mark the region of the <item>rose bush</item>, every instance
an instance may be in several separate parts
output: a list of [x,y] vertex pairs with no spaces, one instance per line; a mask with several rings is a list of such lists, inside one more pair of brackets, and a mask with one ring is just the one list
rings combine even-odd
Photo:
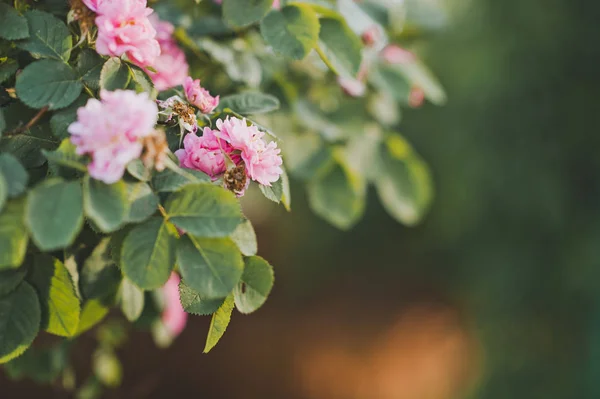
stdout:
[[[119,309],[126,320],[151,330],[158,344],[167,345],[184,329],[188,313],[213,317],[204,349],[210,351],[223,335],[235,307],[242,313],[252,313],[264,303],[273,285],[273,268],[258,252],[252,223],[243,215],[239,200],[255,184],[267,199],[292,208],[288,174],[306,184],[309,203],[314,212],[338,228],[348,229],[361,219],[368,186],[372,184],[389,215],[408,226],[420,222],[433,196],[427,165],[397,131],[403,107],[420,107],[426,99],[437,105],[445,101],[444,91],[409,46],[417,42],[420,34],[440,27],[440,10],[411,1],[225,1],[67,0],[50,2],[0,1],[0,322],[0,361],[12,377],[30,376],[48,382],[68,372],[68,352],[74,339],[96,326],[99,345],[94,358],[95,376],[80,389],[119,384],[120,366],[113,352],[123,341],[118,315],[107,316],[112,308]],[[31,344],[44,332],[69,339],[48,347]],[[56,360],[44,366],[40,359],[49,356]]]

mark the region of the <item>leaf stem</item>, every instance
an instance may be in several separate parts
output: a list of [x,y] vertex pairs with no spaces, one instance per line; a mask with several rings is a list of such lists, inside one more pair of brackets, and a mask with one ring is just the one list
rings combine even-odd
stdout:
[[8,137],[13,136],[24,133],[25,132],[33,127],[41,118],[47,111],[48,110],[48,106],[46,106],[41,109],[38,112],[28,123],[13,130],[8,132],[5,132],[3,136]]

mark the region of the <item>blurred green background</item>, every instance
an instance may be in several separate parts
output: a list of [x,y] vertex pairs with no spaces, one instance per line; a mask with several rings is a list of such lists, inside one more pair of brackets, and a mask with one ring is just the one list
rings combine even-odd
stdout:
[[[600,54],[600,4],[584,0],[447,0],[451,23],[444,32],[428,40],[423,54],[448,91],[450,102],[443,108],[431,106],[405,112],[402,132],[432,167],[436,186],[435,204],[422,226],[407,228],[392,221],[372,197],[364,219],[348,234],[334,229],[309,212],[303,188],[293,187],[293,213],[287,214],[282,208],[248,206],[248,214],[256,223],[261,253],[276,266],[276,286],[266,306],[250,318],[236,314],[221,344],[208,355],[201,355],[208,318],[192,318],[187,329],[169,350],[157,350],[148,334],[134,334],[121,353],[126,381],[121,388],[106,393],[108,398],[157,398],[189,396],[207,398],[451,399],[468,398],[600,398],[600,198],[598,140],[593,138],[597,118]],[[63,398],[62,393],[27,381],[10,382],[0,375],[1,397]],[[92,339],[75,353],[76,372],[86,375]]]

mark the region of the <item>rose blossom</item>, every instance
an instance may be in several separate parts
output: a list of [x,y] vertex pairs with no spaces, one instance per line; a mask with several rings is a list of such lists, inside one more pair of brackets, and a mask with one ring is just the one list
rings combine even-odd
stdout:
[[391,64],[407,64],[415,61],[416,57],[413,53],[400,47],[396,45],[388,45],[381,51],[381,55],[383,59],[387,62]]
[[157,121],[158,110],[156,104],[148,98],[148,93],[137,93],[133,91],[119,90],[112,92],[101,90],[100,95],[100,100],[90,99],[85,106],[78,109],[77,114],[77,121],[71,124],[68,129],[72,142],[76,147],[76,153],[80,155],[89,154],[93,160],[88,166],[88,170],[91,176],[108,184],[114,183],[122,177],[127,164],[141,155],[143,146],[140,139],[152,135]]
[[178,274],[172,272],[169,279],[162,288],[163,296],[164,294],[165,306],[161,318],[164,325],[172,337],[179,335],[185,327],[187,323],[187,314],[184,310],[180,302],[179,287],[180,278]]
[[174,27],[171,23],[160,20],[154,13],[149,19],[157,33],[156,38],[160,46],[160,55],[154,62],[152,66],[156,72],[146,70],[153,82],[155,87],[159,91],[163,91],[183,84],[188,74],[189,67],[184,52],[177,44],[173,37]]
[[120,56],[125,53],[132,62],[142,67],[151,65],[160,54],[160,46],[155,37],[157,33],[147,17],[154,11],[146,6],[146,0],[100,0],[95,3],[90,2],[90,6],[95,6],[98,15],[95,22],[98,28],[98,37],[96,43],[96,51],[101,55]]
[[282,163],[282,159],[280,155],[280,150],[275,142],[266,143],[263,139],[264,133],[254,125],[248,126],[245,119],[240,119],[233,117],[229,117],[224,120],[219,119],[216,123],[218,130],[219,128],[218,137],[229,143],[234,150],[240,151],[241,158],[244,162],[247,174],[252,179],[263,185],[269,186],[276,181],[283,172],[281,167]]
[[194,133],[187,134],[183,140],[184,148],[176,151],[175,154],[180,160],[180,165],[186,168],[199,170],[207,174],[214,180],[226,170],[225,152],[229,153],[233,151],[230,145],[224,141],[218,139],[209,127],[204,127],[203,134],[200,138]]
[[218,106],[219,102],[219,96],[212,97],[208,91],[200,86],[200,79],[193,80],[191,77],[187,77],[184,82],[184,88],[186,96],[189,102],[199,108],[202,113],[206,114],[210,113]]

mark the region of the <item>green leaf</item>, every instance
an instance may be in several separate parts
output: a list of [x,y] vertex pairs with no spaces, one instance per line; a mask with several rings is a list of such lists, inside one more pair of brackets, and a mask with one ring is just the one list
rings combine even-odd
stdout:
[[116,230],[126,222],[129,212],[129,207],[127,187],[123,181],[119,181],[110,185],[98,180],[85,176],[83,190],[85,214],[96,224],[101,231],[108,233]]
[[27,172],[16,157],[10,154],[6,153],[4,154],[0,154],[0,172],[5,178],[7,186],[7,195],[12,198],[21,195],[26,190],[29,177]]
[[11,270],[0,271],[0,298],[8,294],[16,289],[18,285],[22,282],[27,272],[27,267],[22,267],[17,269]]
[[68,127],[77,120],[77,111],[80,107],[85,106],[89,98],[84,92],[78,97],[76,101],[64,109],[54,113],[53,114],[50,120],[50,125],[53,135],[59,139],[63,140],[70,137],[70,133],[68,131]]
[[6,201],[8,197],[8,185],[3,175],[1,173],[0,175],[0,211],[2,210]]
[[69,105],[77,99],[82,89],[82,85],[75,72],[70,66],[55,60],[41,60],[32,63],[25,68],[18,76],[16,82],[16,88],[17,96],[27,105],[33,108],[41,108],[48,106],[50,110],[60,109]]
[[92,328],[100,322],[105,318],[109,311],[107,307],[102,304],[100,300],[92,300],[85,303],[81,312],[80,321],[77,332],[77,336],[87,331]]
[[207,299],[201,294],[194,290],[183,282],[179,283],[179,289],[180,299],[183,309],[188,313],[199,315],[208,315],[212,314],[218,310],[224,302],[225,298],[211,299]]
[[381,147],[380,156],[381,168],[375,179],[375,185],[380,199],[387,212],[398,221],[410,226],[419,223],[430,206],[432,198],[432,184],[428,166],[413,152],[408,144],[400,135],[391,135]]
[[150,179],[151,171],[146,168],[143,163],[140,159],[136,159],[128,163],[127,168],[128,173],[135,178],[141,181],[146,182]]
[[220,187],[209,184],[196,184],[187,186],[171,195],[166,204],[165,208],[170,221],[180,228],[194,235],[202,237],[225,237],[231,234],[242,221],[240,205],[234,194]]
[[68,61],[69,59],[72,47],[72,38],[66,25],[61,21],[52,15],[41,11],[33,10],[26,13],[25,16],[29,25],[29,39],[19,43],[19,47],[28,51],[36,58],[52,58],[63,61]]
[[262,306],[266,300],[274,284],[274,275],[272,266],[265,260],[258,256],[252,256],[245,259],[244,271],[240,282],[236,287],[234,293],[235,303],[236,307],[241,313],[246,314],[252,313]]
[[[3,83],[15,74],[19,66],[18,62],[12,59],[8,59],[0,64],[0,84]],[[1,17],[2,12],[0,10],[0,19]],[[2,5],[0,2],[0,8]],[[2,25],[1,21],[0,25]],[[0,131],[1,134],[1,128]]]
[[276,203],[280,203],[283,195],[283,181],[281,176],[277,181],[273,182],[271,186],[267,186],[260,184],[259,185],[260,190],[266,198]]
[[0,109],[0,136],[1,138],[2,134],[6,128],[6,123],[2,109]]
[[0,338],[0,364],[5,363],[22,354],[31,344],[39,331],[41,316],[41,311],[39,301],[35,291],[28,283],[22,282],[19,287],[10,294],[0,298]]
[[87,168],[85,164],[82,156],[76,154],[76,146],[68,139],[64,139],[55,151],[50,151],[42,150],[42,152],[48,161],[48,167],[51,174],[57,176],[68,175],[68,177],[74,177],[75,175],[74,171],[86,172]]
[[153,192],[148,184],[141,182],[138,183],[127,183],[128,199],[130,206],[127,222],[132,223],[139,223],[147,219],[155,213],[159,204],[159,197]]
[[19,201],[13,200],[6,203],[0,215],[0,269],[18,267],[24,260],[28,242],[28,236],[24,221],[25,205],[25,201]]
[[123,374],[121,362],[111,349],[101,348],[95,352],[93,358],[93,366],[94,374],[103,385],[112,388],[118,387],[121,383]]
[[183,279],[187,285],[199,293],[203,298],[210,299],[222,298],[228,295],[238,283],[243,271],[243,262],[241,254],[233,241],[228,238],[199,238],[186,234],[179,240],[177,248],[177,262]]
[[346,230],[353,226],[360,218],[364,211],[366,191],[366,185],[363,179],[350,170],[344,163],[337,159],[327,167],[321,170],[317,177],[308,184],[308,197],[311,208],[315,213],[339,229]]
[[253,226],[249,220],[246,220],[240,224],[231,235],[230,237],[238,247],[243,255],[248,256],[256,255],[257,251],[257,238]]
[[121,284],[119,292],[120,304],[121,309],[126,318],[131,322],[136,320],[141,316],[144,306],[144,291],[139,288],[128,279],[124,278]]
[[69,273],[62,262],[47,255],[39,255],[34,257],[35,265],[28,279],[37,291],[41,305],[42,315],[41,327],[50,333],[61,336],[69,337],[76,334],[79,323],[81,310],[80,301],[77,295]]
[[384,64],[380,64],[372,68],[368,81],[381,91],[389,93],[394,99],[406,105],[408,102],[411,89],[411,85],[404,75],[399,70],[393,66]]
[[235,27],[242,27],[259,21],[269,10],[272,6],[273,0],[223,0],[223,17],[228,24]]
[[132,229],[124,240],[121,251],[121,267],[124,274],[135,284],[142,289],[149,290],[161,287],[168,279],[175,263],[175,256],[176,234],[167,223],[163,222],[162,218],[156,217],[148,220]]
[[66,247],[72,243],[83,225],[83,201],[80,183],[76,181],[67,182],[57,178],[53,178],[45,181],[31,190],[27,198],[26,205],[25,221],[35,243],[42,251],[50,251]]
[[424,92],[426,98],[436,105],[442,105],[446,103],[447,97],[443,88],[437,79],[427,67],[419,60],[416,59],[412,62],[411,62],[394,65],[413,86],[421,88]]
[[284,167],[282,165],[283,172],[280,178],[282,182],[282,188],[283,192],[281,197],[281,201],[286,209],[289,213],[291,210],[291,194],[289,178],[286,171]]
[[96,299],[94,298],[106,299],[116,293],[122,278],[121,273],[114,261],[111,255],[111,251],[110,238],[105,238],[100,241],[91,254],[85,261],[79,275],[79,284],[82,294],[85,299]]
[[[129,65],[131,79],[129,83],[128,88],[134,90],[139,93],[144,91],[150,95],[154,92],[156,94],[154,90],[154,86],[151,79],[146,72],[137,66],[133,65]],[[155,98],[155,94],[153,98]]]
[[222,306],[214,313],[212,317],[206,342],[204,350],[204,353],[208,353],[219,341],[224,334],[230,321],[234,305],[234,300],[233,295],[229,295],[225,300]]
[[203,182],[210,182],[210,178],[205,173],[190,169],[182,169],[180,168],[175,171],[168,169],[156,174],[152,180],[152,184],[156,192],[171,192],[176,191],[190,184],[195,184]]
[[272,10],[261,22],[260,27],[261,33],[264,39],[269,45],[273,47],[274,51],[292,59],[299,60],[303,59],[317,44],[319,36],[319,21],[317,16],[313,9],[307,5],[297,4],[284,6],[281,10]]
[[33,347],[28,350],[21,356],[11,361],[4,366],[4,369],[11,379],[16,379],[31,378],[35,383],[42,384],[49,384],[54,382],[65,370],[69,362],[69,350],[72,345],[66,340],[49,347]]
[[29,31],[26,17],[20,15],[14,8],[4,3],[0,3],[0,37],[9,40],[15,40],[27,38],[29,35]]
[[82,78],[83,82],[89,87],[96,90],[100,88],[100,80],[101,72],[105,62],[105,60],[92,49],[87,48],[82,50],[77,59],[77,63],[76,67],[78,75]]
[[220,99],[219,105],[218,109],[222,110],[228,108],[240,114],[244,115],[259,114],[277,110],[280,106],[279,100],[274,96],[258,92],[246,92],[243,93],[226,96]]
[[361,49],[362,47],[360,39],[355,35],[342,18],[325,17],[320,19],[321,27],[319,37],[320,47],[326,63],[334,68],[334,72],[341,75],[357,76],[362,60]]
[[119,89],[125,89],[130,82],[131,76],[129,69],[118,57],[112,57],[106,62],[102,68],[100,76],[100,88],[102,89],[111,91]]

